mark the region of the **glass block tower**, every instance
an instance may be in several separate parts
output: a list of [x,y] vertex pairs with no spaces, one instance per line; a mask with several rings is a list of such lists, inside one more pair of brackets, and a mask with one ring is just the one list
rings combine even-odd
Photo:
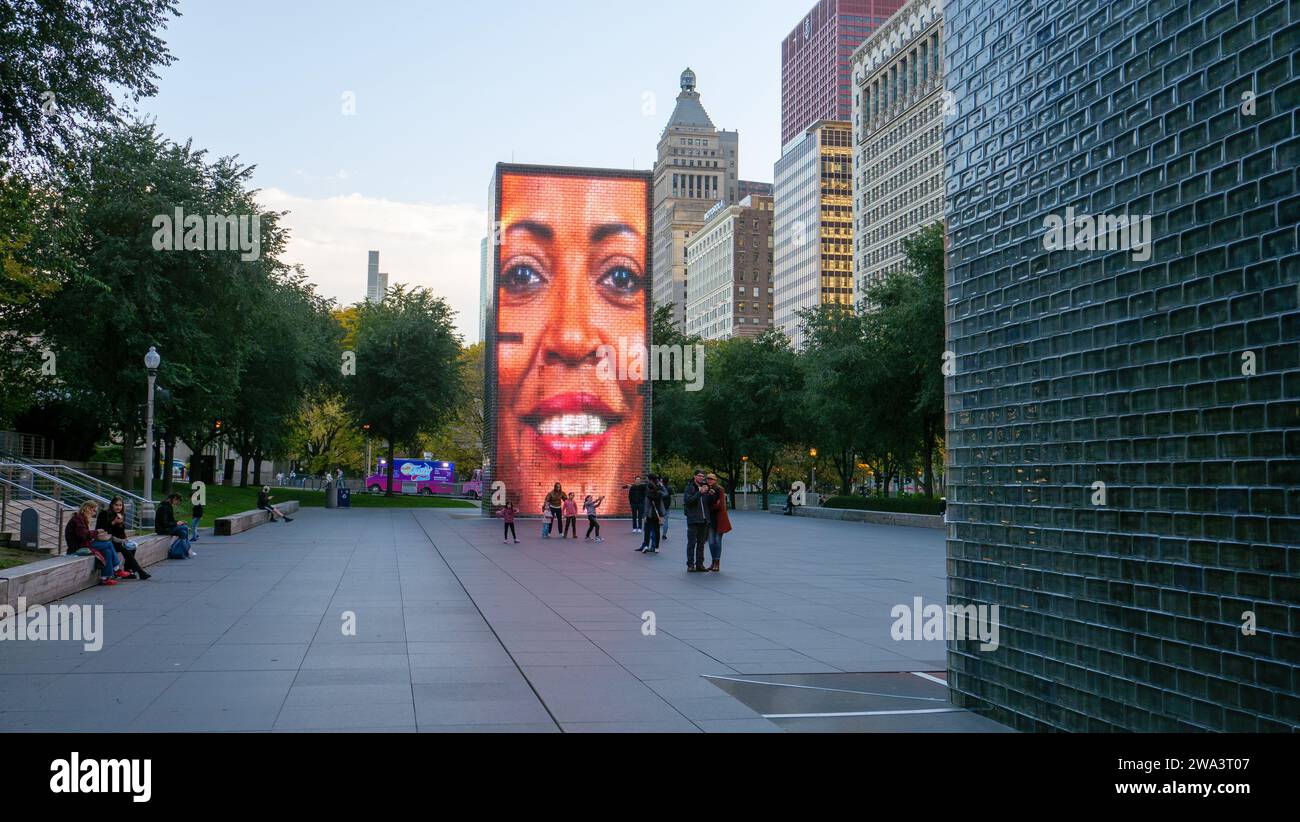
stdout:
[[1300,4],[1278,0],[1076,0],[950,0],[945,5],[945,82],[957,106],[945,122],[948,342],[957,369],[948,380],[949,604],[1000,606],[1001,646],[983,653],[976,642],[949,641],[950,685],[956,702],[1023,730],[1296,730],[1300,725],[1300,257],[1297,253],[1300,83]]

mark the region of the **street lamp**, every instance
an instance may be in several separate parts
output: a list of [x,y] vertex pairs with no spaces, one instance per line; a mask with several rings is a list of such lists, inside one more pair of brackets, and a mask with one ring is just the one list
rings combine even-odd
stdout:
[[[816,493],[815,474],[815,470],[816,466],[814,461],[811,471],[811,490],[814,494]],[[817,456],[817,448],[810,448],[809,454],[814,460]]]
[[[148,385],[146,427],[149,461],[144,473],[145,512],[150,524],[153,519],[152,475],[156,459],[153,418],[154,410],[154,392],[156,376],[161,363],[161,358],[154,346],[150,347],[144,358],[144,363],[148,373]],[[127,447],[134,447],[130,443]]]

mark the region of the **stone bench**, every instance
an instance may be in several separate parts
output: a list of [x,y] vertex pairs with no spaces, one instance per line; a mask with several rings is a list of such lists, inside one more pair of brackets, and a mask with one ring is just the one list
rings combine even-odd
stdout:
[[[214,523],[214,535],[228,536],[248,530],[271,521],[271,515],[269,511],[262,509],[255,509],[217,518]],[[297,512],[300,506],[298,501],[294,500],[273,503],[281,512],[287,515]]]
[[[20,597],[24,598],[27,605],[45,604],[68,596],[82,590],[98,585],[100,576],[94,556],[61,555],[6,569],[0,569],[0,603],[16,608]],[[150,535],[132,538],[138,543],[136,558],[141,566],[148,566],[166,559],[173,537],[166,535]]]
[[[932,515],[856,509],[845,509],[808,506],[795,506],[794,511],[795,516],[876,524],[943,529],[945,525],[944,515]],[[785,506],[773,506],[771,513],[782,514]]]

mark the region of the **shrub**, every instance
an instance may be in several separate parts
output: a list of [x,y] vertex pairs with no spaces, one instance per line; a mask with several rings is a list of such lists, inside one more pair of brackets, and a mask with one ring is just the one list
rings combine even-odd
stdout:
[[899,497],[885,497],[852,495],[850,496],[832,496],[823,501],[822,506],[829,508],[879,511],[899,513],[927,514],[936,515],[942,513],[945,504],[943,499],[918,495]]

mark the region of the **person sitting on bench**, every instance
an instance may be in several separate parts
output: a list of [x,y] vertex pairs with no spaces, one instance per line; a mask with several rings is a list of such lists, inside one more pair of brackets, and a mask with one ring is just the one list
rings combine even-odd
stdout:
[[193,558],[196,554],[190,546],[189,537],[189,530],[187,526],[178,522],[175,512],[175,505],[181,500],[181,494],[173,492],[158,508],[155,515],[155,533],[176,536],[168,553],[169,558]]
[[275,521],[277,517],[286,522],[293,522],[292,518],[285,515],[278,508],[271,505],[270,500],[271,498],[269,485],[264,485],[259,493],[257,503],[258,509],[270,511],[271,516],[271,520]]
[[116,585],[118,577],[118,558],[112,542],[104,535],[105,539],[96,539],[97,533],[93,528],[99,506],[93,501],[88,500],[69,518],[64,534],[68,554],[76,554],[84,550],[95,557],[97,563],[101,568],[100,585]]

